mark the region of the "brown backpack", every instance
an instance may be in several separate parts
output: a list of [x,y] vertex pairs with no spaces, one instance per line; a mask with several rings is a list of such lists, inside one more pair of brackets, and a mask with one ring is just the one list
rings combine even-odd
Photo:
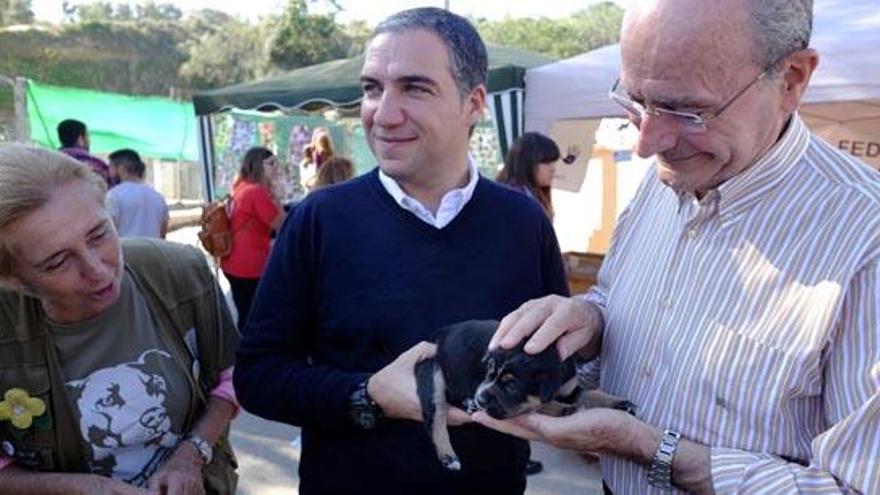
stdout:
[[230,205],[232,199],[228,196],[224,199],[209,203],[203,206],[200,222],[201,229],[198,236],[204,249],[215,258],[222,258],[228,256],[232,249],[232,225],[230,215]]

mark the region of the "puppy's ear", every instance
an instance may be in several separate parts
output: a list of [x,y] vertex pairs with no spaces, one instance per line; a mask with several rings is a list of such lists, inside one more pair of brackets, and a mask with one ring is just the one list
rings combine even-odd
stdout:
[[550,401],[556,396],[560,386],[558,374],[546,372],[541,372],[536,376],[539,386],[539,396],[542,403]]

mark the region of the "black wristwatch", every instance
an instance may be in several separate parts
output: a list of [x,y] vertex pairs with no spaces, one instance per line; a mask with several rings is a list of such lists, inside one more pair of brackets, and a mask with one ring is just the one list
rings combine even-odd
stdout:
[[367,430],[375,428],[382,416],[382,410],[378,405],[370,396],[367,389],[367,385],[369,378],[367,378],[358,385],[350,397],[350,409],[349,413],[354,423],[363,429]]

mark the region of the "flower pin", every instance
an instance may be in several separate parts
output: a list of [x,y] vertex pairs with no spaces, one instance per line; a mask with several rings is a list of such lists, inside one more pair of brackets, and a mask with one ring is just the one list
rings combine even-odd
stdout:
[[13,426],[20,430],[25,430],[31,427],[34,422],[35,418],[39,418],[45,414],[46,410],[46,405],[42,399],[30,397],[28,392],[20,388],[13,388],[6,391],[0,404],[0,421],[10,421]]

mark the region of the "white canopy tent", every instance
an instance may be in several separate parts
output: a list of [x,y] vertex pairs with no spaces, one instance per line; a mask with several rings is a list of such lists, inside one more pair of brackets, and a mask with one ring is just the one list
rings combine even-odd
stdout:
[[[880,9],[877,0],[816,0],[814,10],[814,28],[811,45],[820,53],[820,64],[813,77],[800,112],[810,126],[834,144],[880,167],[880,56]],[[526,71],[525,130],[549,133],[554,123],[561,120],[623,117],[621,109],[607,98],[607,93],[620,72],[619,45],[610,45],[584,54]]]

